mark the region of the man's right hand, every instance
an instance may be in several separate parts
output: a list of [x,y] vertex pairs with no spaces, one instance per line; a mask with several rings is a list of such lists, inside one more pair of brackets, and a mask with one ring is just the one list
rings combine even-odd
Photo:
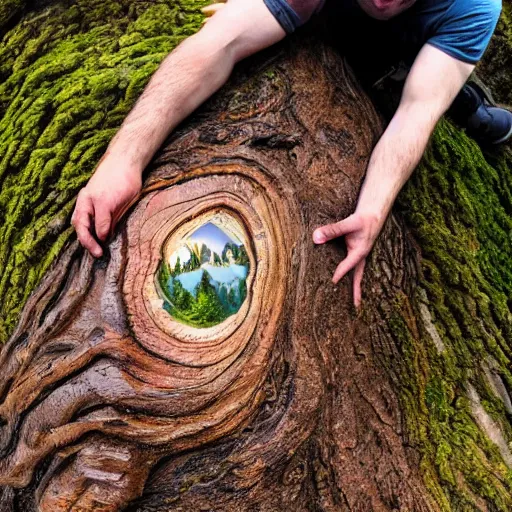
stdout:
[[99,242],[103,242],[112,232],[116,223],[129,205],[133,203],[140,193],[142,181],[141,176],[141,170],[111,159],[107,155],[97,168],[87,185],[79,193],[71,221],[76,231],[79,242],[95,257],[102,257],[103,251]]
[[176,126],[225,83],[236,62],[283,39],[286,33],[263,0],[230,0],[225,6],[213,8],[214,14],[200,31],[183,41],[161,64],[110,144],[106,154],[86,187],[80,191],[72,219],[79,241],[93,256],[98,257],[104,254],[100,244],[112,232],[116,222],[126,210],[138,197],[141,187],[141,173],[172,130]]

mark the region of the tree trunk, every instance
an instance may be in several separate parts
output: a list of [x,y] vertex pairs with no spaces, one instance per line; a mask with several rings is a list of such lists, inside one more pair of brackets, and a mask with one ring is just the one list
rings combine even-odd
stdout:
[[[0,142],[5,167],[0,197],[6,206],[2,247],[5,333],[11,337],[0,353],[0,511],[6,511],[326,511],[504,511],[512,509],[511,398],[512,187],[510,150],[485,154],[448,120],[440,124],[425,158],[386,225],[366,268],[362,312],[352,309],[350,278],[334,287],[330,279],[345,251],[342,241],[315,247],[310,236],[314,228],[352,213],[371,151],[382,130],[381,120],[339,55],[316,39],[296,38],[241,65],[227,85],[174,133],[148,169],[143,194],[121,222],[102,260],[95,261],[71,238],[68,224],[73,198],[119,122],[157,62],[191,27],[163,41],[155,20],[183,28],[200,20],[190,7],[163,1],[151,6],[126,1],[121,14],[107,1],[112,33],[101,32],[105,12],[93,2],[43,7],[41,12],[12,14],[0,23],[9,29],[1,50],[5,53],[2,122],[7,126]],[[214,267],[227,271],[233,264],[247,269],[247,277],[237,279],[238,306],[227,314]],[[233,242],[222,251],[193,246],[194,233],[212,224]],[[177,297],[177,281],[201,269],[208,278]],[[52,16],[74,19],[76,27],[47,23]],[[92,64],[99,65],[97,90],[89,75]],[[188,253],[188,267],[171,259]],[[27,44],[35,29],[37,44]],[[192,269],[193,252],[200,261]]]

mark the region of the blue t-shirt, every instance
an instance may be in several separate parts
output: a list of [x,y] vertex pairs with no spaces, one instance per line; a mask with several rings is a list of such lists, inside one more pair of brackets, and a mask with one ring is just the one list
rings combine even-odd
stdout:
[[[418,52],[426,42],[459,60],[473,64],[479,61],[488,45],[497,23],[501,10],[501,0],[418,0],[408,9],[399,15],[386,21],[375,20],[366,14],[359,6],[356,0],[332,0],[338,4],[338,13],[336,17],[340,24],[340,30],[350,29],[351,33],[358,34],[364,39],[365,34],[382,34],[382,43],[387,36],[399,42],[400,46],[406,47],[408,52]],[[319,0],[263,0],[287,33],[290,33],[304,23],[323,3]]]

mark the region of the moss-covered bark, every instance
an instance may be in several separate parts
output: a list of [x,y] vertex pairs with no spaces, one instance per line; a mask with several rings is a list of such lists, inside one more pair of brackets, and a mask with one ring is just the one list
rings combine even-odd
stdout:
[[[512,294],[512,222],[511,211],[512,161],[510,151],[502,150],[491,166],[475,143],[447,121],[443,121],[438,127],[423,161],[401,196],[399,208],[421,249],[422,277],[416,305],[416,316],[422,320],[421,307],[427,307],[432,319],[424,319],[421,335],[413,335],[407,320],[408,308],[397,300],[397,316],[391,318],[395,332],[411,356],[399,361],[405,365],[414,365],[416,371],[406,373],[413,381],[404,386],[403,398],[412,440],[423,454],[422,466],[426,480],[444,510],[481,510],[483,499],[494,510],[509,510],[512,506],[512,472],[503,459],[510,465],[511,411],[493,388],[489,375],[496,373],[503,382],[508,394],[512,388],[512,375],[510,371],[512,328],[510,301]],[[484,409],[499,427],[506,443],[503,454],[475,422],[474,388]],[[427,332],[428,321],[431,320],[442,345]]]
[[[402,396],[412,440],[423,454],[422,465],[426,481],[443,510],[493,510],[512,510],[512,478],[510,452],[512,438],[510,396],[512,389],[512,153],[508,147],[483,150],[448,120],[443,120],[438,126],[422,162],[400,196],[398,208],[421,250],[422,275],[416,308],[417,318],[423,318],[419,308],[426,306],[432,321],[443,347],[424,328],[421,336],[413,335],[407,320],[407,308],[397,300],[397,316],[391,319],[397,336],[401,338],[411,356],[400,361],[405,365],[415,365],[416,371],[407,373],[413,379],[405,388]],[[507,2],[490,48],[478,69],[479,76],[491,89],[497,101],[512,103],[512,35],[511,4]],[[478,427],[478,401],[504,437],[489,441],[489,430]]]
[[[24,15],[4,36],[0,44],[0,295],[0,342],[5,342],[13,328],[23,304],[72,233],[69,221],[77,192],[85,184],[106,147],[146,83],[161,61],[181,40],[198,30],[203,17],[199,9],[205,2],[201,0],[165,1],[129,1],[79,0],[50,2],[29,2]],[[0,8],[0,28],[19,16],[23,2],[7,3]]]
[[503,0],[503,4],[502,13],[495,32],[494,36],[482,62],[479,64],[478,68],[487,85],[491,87],[496,100],[510,105],[512,102],[512,89],[510,82],[512,71],[512,54],[511,50],[512,32],[512,2],[509,0]]

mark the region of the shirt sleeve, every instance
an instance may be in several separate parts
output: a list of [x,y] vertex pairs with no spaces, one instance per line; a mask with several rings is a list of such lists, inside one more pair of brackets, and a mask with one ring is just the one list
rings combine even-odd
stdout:
[[501,12],[501,0],[455,0],[452,6],[446,14],[435,33],[427,42],[440,50],[457,59],[474,65],[480,60],[486,49],[492,36]]
[[312,15],[320,10],[325,0],[263,0],[267,7],[285,31],[290,34],[302,25],[307,22]]

